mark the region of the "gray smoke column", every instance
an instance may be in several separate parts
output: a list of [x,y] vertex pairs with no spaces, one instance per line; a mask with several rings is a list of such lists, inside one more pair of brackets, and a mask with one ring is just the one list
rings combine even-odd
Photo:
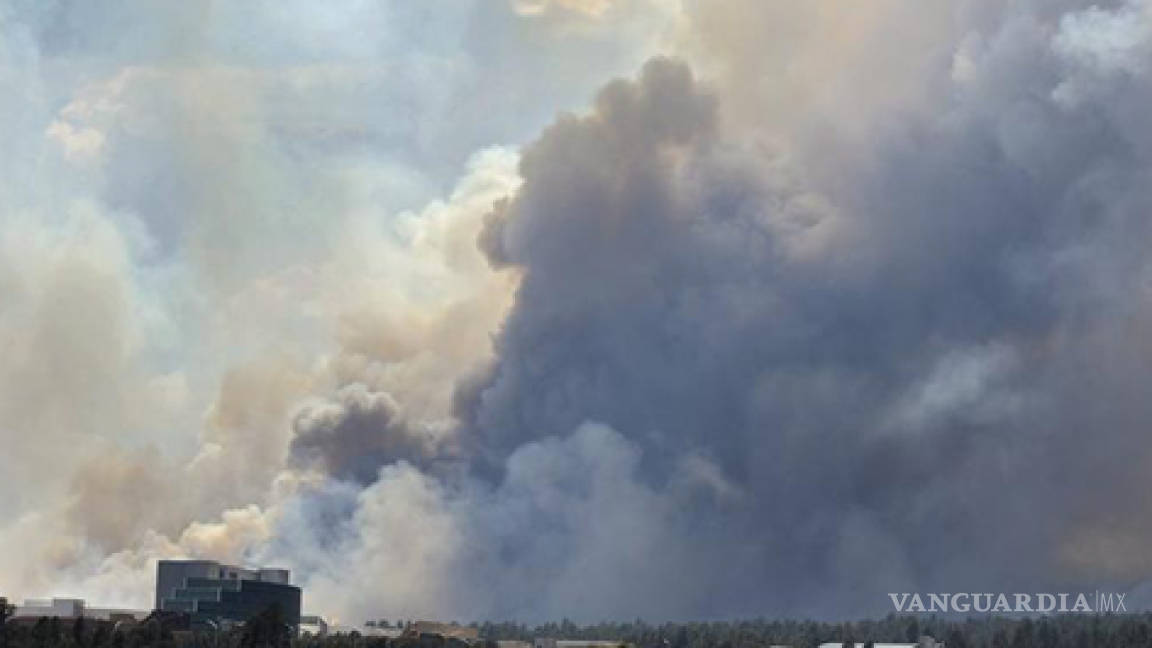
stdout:
[[[802,121],[791,152],[774,158],[718,116],[725,96],[698,82],[684,64],[659,59],[648,63],[636,81],[608,84],[587,115],[562,117],[523,152],[521,190],[492,213],[478,242],[496,266],[517,266],[524,275],[487,378],[461,386],[456,409],[488,479],[502,480],[502,459],[522,445],[596,420],[619,432],[637,449],[635,478],[691,520],[660,529],[725,578],[712,581],[688,569],[679,589],[652,584],[643,597],[707,616],[756,612],[843,614],[885,611],[887,590],[984,591],[1129,585],[1149,575],[1134,539],[1148,533],[1146,427],[1152,408],[1137,387],[1148,382],[1148,288],[1149,138],[1138,108],[1148,97],[1149,7],[1133,3],[1064,13],[1003,12],[991,32],[970,34],[934,73],[951,80],[949,97],[896,116],[866,141],[814,131]],[[676,482],[689,474],[707,475],[711,490],[676,490]],[[708,599],[684,603],[703,588]]]

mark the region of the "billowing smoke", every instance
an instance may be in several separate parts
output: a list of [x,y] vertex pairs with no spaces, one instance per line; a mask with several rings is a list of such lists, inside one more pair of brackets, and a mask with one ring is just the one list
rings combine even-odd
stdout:
[[307,468],[311,466],[336,479],[366,483],[374,481],[381,466],[401,461],[424,465],[429,458],[448,453],[438,448],[437,429],[413,430],[405,421],[398,405],[387,392],[370,392],[363,384],[352,384],[339,389],[333,402],[305,405],[294,417],[291,449],[294,466]]
[[[0,468],[16,499],[0,500],[0,577],[24,594],[78,593],[127,603],[147,601],[152,560],[178,554],[288,565],[304,583],[307,608],[345,618],[670,618],[763,615],[841,616],[887,612],[889,591],[1031,591],[1137,587],[1152,576],[1147,433],[1150,382],[1152,138],[1143,118],[1152,96],[1152,4],[973,0],[943,7],[897,0],[871,3],[663,2],[479,2],[465,19],[428,21],[422,10],[305,11],[300,25],[268,22],[269,47],[231,60],[238,17],[210,11],[177,15],[179,49],[148,42],[137,56],[99,38],[59,40],[83,11],[30,16],[1,10],[0,84],[20,99],[0,108],[3,128],[46,159],[0,199],[5,228],[0,234],[0,336],[17,354],[0,369]],[[535,52],[549,42],[591,65],[577,76],[546,72]],[[99,51],[82,90],[52,61]],[[493,109],[538,76],[542,95],[524,90],[524,124]],[[329,49],[305,47],[311,23],[351,35]],[[407,55],[402,36],[415,25],[433,25],[427,48]],[[401,128],[366,105],[419,118]],[[351,37],[369,23],[398,42]],[[522,73],[484,77],[489,61],[501,61]],[[119,503],[137,490],[148,495],[131,515]],[[468,42],[466,61],[437,47]]]

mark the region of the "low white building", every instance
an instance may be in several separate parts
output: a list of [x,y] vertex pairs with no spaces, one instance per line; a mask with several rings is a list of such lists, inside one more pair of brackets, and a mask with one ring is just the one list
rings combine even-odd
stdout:
[[25,617],[37,618],[41,617],[72,618],[84,617],[89,619],[106,620],[116,620],[130,618],[137,620],[141,620],[147,617],[150,612],[142,610],[119,608],[88,607],[83,599],[71,598],[52,598],[50,599],[31,599],[25,600],[24,604],[16,607],[14,617],[18,618]]
[[84,599],[60,598],[50,599],[26,599],[24,604],[16,607],[14,617],[49,617],[72,618],[85,616],[85,603]]
[[298,632],[301,636],[308,635],[320,637],[327,636],[329,629],[327,622],[320,615],[301,615],[298,628]]
[[625,642],[613,640],[568,640],[549,638],[538,638],[535,639],[533,648],[619,648],[622,646],[628,646]]
[[[944,643],[935,641],[931,636],[921,636],[917,643],[885,643],[877,642],[873,644],[874,648],[946,648]],[[820,645],[818,648],[849,648],[848,644],[841,642],[827,642]],[[860,642],[856,642],[854,648],[864,648],[865,644]]]

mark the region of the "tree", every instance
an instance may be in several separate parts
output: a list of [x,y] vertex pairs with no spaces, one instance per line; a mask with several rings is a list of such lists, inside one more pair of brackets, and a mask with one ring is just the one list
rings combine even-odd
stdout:
[[259,614],[248,620],[244,625],[244,629],[241,639],[241,647],[246,648],[281,648],[289,645],[291,637],[291,629],[284,619],[279,604],[273,604]]
[[8,619],[14,615],[15,611],[15,607],[9,603],[6,597],[0,597],[0,648],[8,648],[9,643],[8,639],[9,635],[7,623]]
[[842,643],[844,648],[856,648],[856,643],[853,638],[851,627],[846,623],[842,631]]
[[920,634],[920,629],[918,621],[914,617],[906,628],[905,638],[907,642],[912,643],[918,642]]
[[92,636],[91,645],[96,648],[102,648],[109,643],[110,633],[109,624],[105,623],[97,623]]
[[968,643],[963,633],[958,628],[952,628],[949,632],[945,641],[946,648],[968,648]]
[[1025,618],[1016,628],[1013,634],[1011,644],[1011,648],[1033,648],[1033,625],[1030,619]]
[[85,645],[86,626],[84,617],[79,615],[74,622],[72,628],[72,635],[74,646],[81,647]]

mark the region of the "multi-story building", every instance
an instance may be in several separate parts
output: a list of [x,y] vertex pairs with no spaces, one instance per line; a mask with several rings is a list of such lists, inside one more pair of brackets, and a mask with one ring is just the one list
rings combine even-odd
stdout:
[[295,629],[300,625],[301,589],[290,584],[290,572],[285,569],[251,569],[202,560],[160,560],[157,569],[156,608],[160,610],[187,613],[195,626],[224,626],[243,622],[266,611],[273,606],[278,606],[284,622]]

